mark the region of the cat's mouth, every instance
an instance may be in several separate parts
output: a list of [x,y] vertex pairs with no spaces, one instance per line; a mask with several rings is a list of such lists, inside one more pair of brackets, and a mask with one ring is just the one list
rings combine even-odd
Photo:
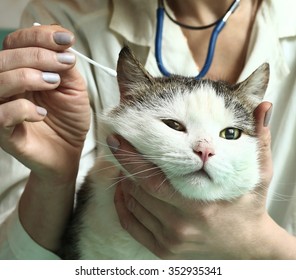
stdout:
[[212,181],[212,179],[208,172],[203,168],[202,168],[198,170],[190,173],[187,175],[192,176],[202,179],[207,179],[211,181]]
[[212,180],[211,176],[209,174],[206,170],[205,171],[203,167],[202,169],[197,172],[197,175],[202,177],[206,177],[207,179]]

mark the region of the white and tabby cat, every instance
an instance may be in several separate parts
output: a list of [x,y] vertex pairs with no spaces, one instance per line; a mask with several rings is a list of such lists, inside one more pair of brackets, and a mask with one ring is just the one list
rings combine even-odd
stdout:
[[[253,189],[259,181],[258,147],[255,135],[254,110],[261,101],[267,87],[269,76],[269,66],[265,63],[244,81],[235,85],[230,85],[222,81],[198,80],[189,77],[175,76],[167,78],[154,78],[146,71],[131,53],[126,46],[120,53],[117,69],[121,100],[118,106],[103,113],[99,119],[103,142],[109,133],[119,134],[129,141],[143,156],[161,168],[174,188],[187,198],[209,201],[218,200],[231,200]],[[89,173],[77,197],[77,204],[73,219],[65,237],[64,258],[85,259],[155,259],[156,257],[124,231],[119,222],[113,201],[115,188],[120,168],[107,146],[103,145],[102,153]],[[141,174],[130,174],[136,176],[141,176]]]

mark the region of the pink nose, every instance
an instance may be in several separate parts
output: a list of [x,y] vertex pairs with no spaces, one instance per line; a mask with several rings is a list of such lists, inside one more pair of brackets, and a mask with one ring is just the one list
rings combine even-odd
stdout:
[[211,157],[215,155],[215,153],[214,149],[207,144],[199,144],[193,149],[194,153],[198,155],[203,162],[204,163]]

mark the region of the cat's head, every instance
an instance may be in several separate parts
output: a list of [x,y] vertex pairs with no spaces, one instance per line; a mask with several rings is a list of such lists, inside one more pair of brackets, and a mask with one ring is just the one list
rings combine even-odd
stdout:
[[126,47],[120,53],[117,70],[121,99],[120,104],[106,114],[107,120],[114,132],[121,135],[126,139],[141,153],[148,159],[160,167],[177,191],[187,197],[205,200],[230,199],[238,196],[253,188],[259,180],[258,150],[253,112],[262,100],[267,87],[269,76],[269,64],[264,64],[260,67],[244,81],[235,85],[230,85],[222,81],[200,80],[191,77],[173,76],[167,78],[151,76]]

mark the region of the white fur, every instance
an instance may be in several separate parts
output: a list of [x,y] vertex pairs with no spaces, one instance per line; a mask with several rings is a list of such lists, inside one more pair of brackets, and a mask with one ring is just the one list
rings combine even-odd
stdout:
[[[234,114],[225,108],[223,97],[217,97],[212,88],[207,86],[198,89],[199,93],[190,91],[186,94],[178,94],[171,100],[167,100],[166,104],[155,104],[149,109],[143,107],[139,115],[139,110],[132,107],[128,108],[124,114],[114,118],[108,112],[104,117],[104,126],[108,123],[108,133],[112,131],[121,135],[133,144],[137,150],[162,169],[176,190],[186,197],[208,201],[223,199],[229,200],[237,197],[254,188],[259,180],[256,140],[244,134],[238,140],[227,140],[219,137],[220,131],[235,124]],[[119,223],[113,200],[114,196],[114,189],[119,171],[116,162],[106,148],[103,157],[99,158],[90,172],[89,177],[92,182],[93,195],[88,204],[82,226],[79,246],[83,253],[82,258],[89,259],[152,259],[156,257],[145,248],[128,235]],[[192,150],[199,141],[208,141],[216,153],[206,163],[204,168],[211,178],[200,176],[198,172],[202,166],[202,161]],[[183,123],[187,127],[187,132],[176,131],[164,124],[161,120],[165,118],[174,119]],[[114,163],[109,164],[109,160]]]
[[[228,200],[239,196],[251,189],[258,183],[259,179],[257,156],[257,143],[255,139],[244,134],[238,140],[227,140],[219,137],[220,131],[226,128],[235,126],[235,120],[233,112],[225,109],[223,97],[217,97],[212,88],[207,87],[198,89],[199,93],[193,92],[186,95],[181,94],[163,106],[155,106],[151,109],[142,108],[140,116],[137,110],[129,109],[125,115],[112,121],[113,130],[131,142],[137,150],[146,156],[164,171],[174,187],[185,196],[192,199],[211,200],[224,199]],[[204,167],[213,180],[198,177],[198,172],[195,177],[189,174],[199,171],[202,166],[202,161],[193,151],[194,146],[200,141],[210,142],[215,151],[215,155],[208,160]],[[160,121],[164,118],[174,119],[184,123],[187,129],[186,133],[173,130]]]

